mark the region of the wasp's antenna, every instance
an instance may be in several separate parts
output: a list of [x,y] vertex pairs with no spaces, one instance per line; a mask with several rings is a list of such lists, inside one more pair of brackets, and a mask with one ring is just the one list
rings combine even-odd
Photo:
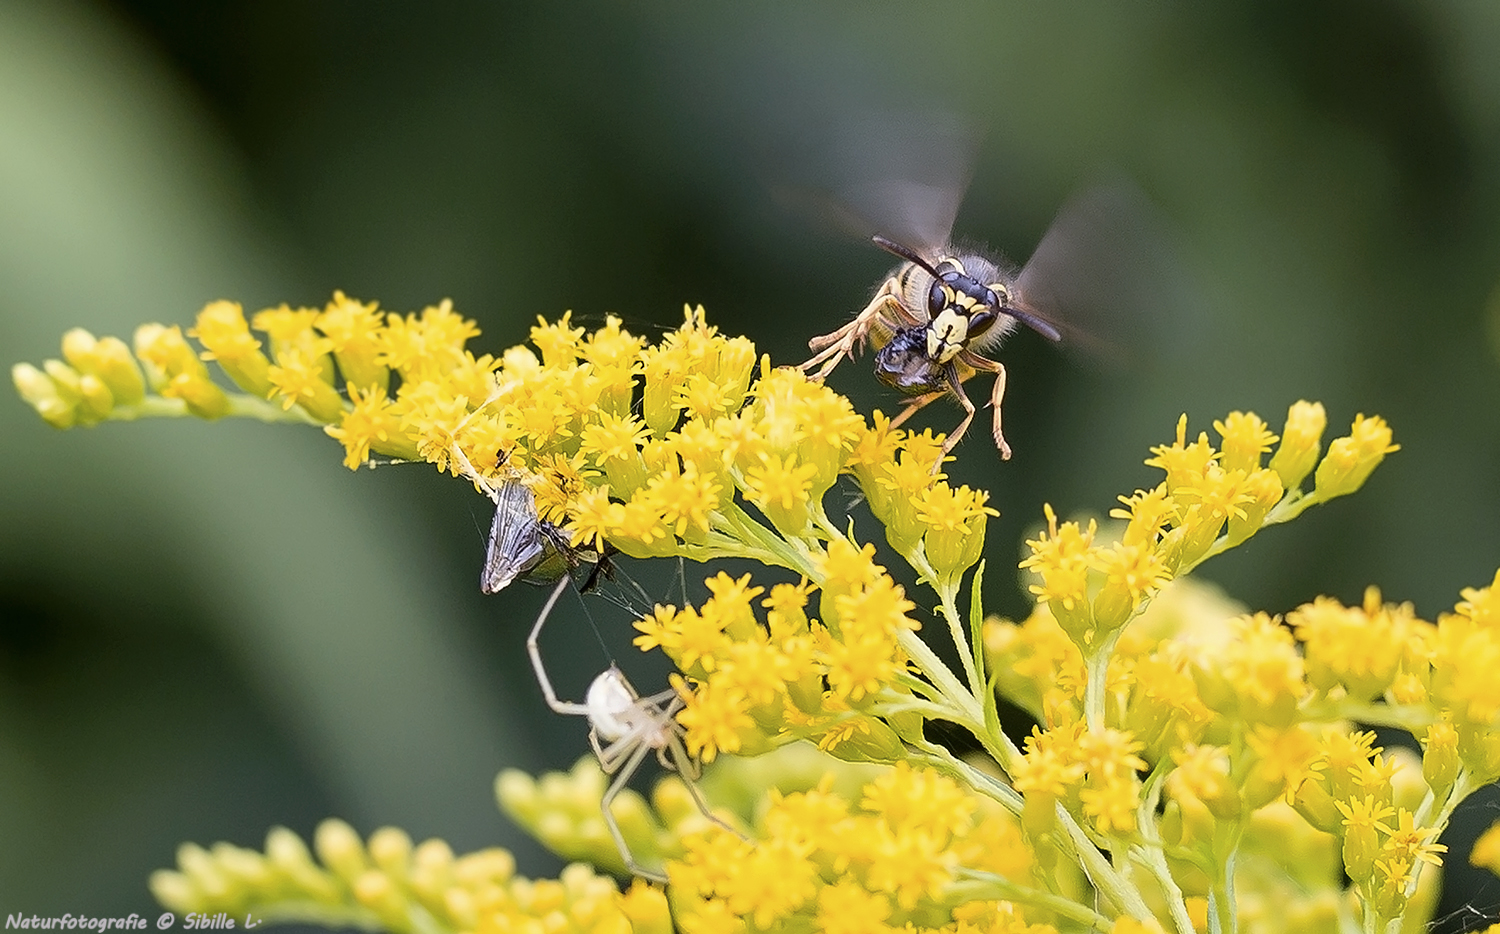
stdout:
[[942,278],[936,269],[924,258],[914,250],[878,234],[871,236],[872,242],[882,249],[910,262],[915,263],[935,278]]

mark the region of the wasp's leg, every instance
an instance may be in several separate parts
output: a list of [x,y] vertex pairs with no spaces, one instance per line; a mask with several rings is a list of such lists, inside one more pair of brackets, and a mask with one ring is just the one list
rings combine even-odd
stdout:
[[913,398],[899,414],[889,422],[889,428],[893,429],[899,427],[912,415],[931,402],[947,394],[946,389],[923,394]]
[[896,278],[892,277],[886,280],[866,307],[848,324],[834,332],[811,339],[809,345],[816,355],[799,367],[805,371],[821,366],[811,379],[822,380],[846,357],[852,356],[862,347],[881,318],[894,319],[912,324],[920,323],[911,320],[911,316],[901,304],[896,289]]
[[[964,390],[956,368],[950,364],[946,369],[951,392],[966,412],[965,417],[943,442],[942,453],[947,456],[963,437],[975,417],[976,408]],[[936,473],[942,461],[941,457],[934,465],[932,472]],[[1010,451],[1006,447],[1002,452],[1002,457],[1008,459]]]
[[1005,393],[1007,378],[1006,370],[1003,364],[971,352],[964,351],[959,358],[967,365],[980,372],[987,372],[995,374],[995,381],[991,396],[990,404],[993,409],[993,436],[994,442],[1003,459],[1010,460],[1011,450],[1003,435],[1001,424],[1001,404]]
[[625,840],[612,811],[612,805],[615,799],[626,786],[629,780],[650,750],[648,746],[641,742],[615,776],[602,798],[602,816],[628,871],[634,875],[663,884],[668,882],[666,874],[653,870],[649,870],[637,863]]

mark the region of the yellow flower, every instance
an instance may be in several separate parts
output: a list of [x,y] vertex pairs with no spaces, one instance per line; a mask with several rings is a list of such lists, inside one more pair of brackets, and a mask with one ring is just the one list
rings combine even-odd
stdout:
[[1349,436],[1336,439],[1329,445],[1328,453],[1317,467],[1314,495],[1324,500],[1351,493],[1360,488],[1387,453],[1398,451],[1400,446],[1392,443],[1392,430],[1379,416],[1367,418],[1360,413],[1355,419]]
[[1239,470],[1249,474],[1260,467],[1262,454],[1269,452],[1278,438],[1255,413],[1232,412],[1223,420],[1212,423],[1222,439],[1220,465],[1227,471]]
[[1327,420],[1324,406],[1300,400],[1289,408],[1280,446],[1270,460],[1270,468],[1278,474],[1285,490],[1296,490],[1317,463],[1321,448],[1321,439]]
[[1044,508],[1049,528],[1038,539],[1026,541],[1032,555],[1020,563],[1020,567],[1030,569],[1042,577],[1042,585],[1030,585],[1029,590],[1048,605],[1054,616],[1067,632],[1077,640],[1093,626],[1092,613],[1087,597],[1088,573],[1094,561],[1093,539],[1097,531],[1097,524],[1091,520],[1085,529],[1075,522],[1065,522],[1060,527],[1049,503]]

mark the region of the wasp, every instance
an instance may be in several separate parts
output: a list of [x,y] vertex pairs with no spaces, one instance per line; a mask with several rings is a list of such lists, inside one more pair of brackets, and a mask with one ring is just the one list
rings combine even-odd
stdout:
[[815,355],[800,367],[822,381],[844,358],[853,356],[867,344],[876,348],[876,374],[881,381],[913,398],[890,424],[895,428],[933,400],[951,394],[965,410],[965,417],[942,443],[945,455],[961,440],[977,413],[962,384],[978,373],[995,374],[990,404],[993,409],[993,440],[1004,460],[1013,454],[1002,432],[1001,406],[1006,386],[1006,371],[1002,363],[983,355],[1022,323],[1053,342],[1061,341],[1059,328],[1027,305],[1018,285],[1020,278],[986,256],[942,246],[926,256],[911,247],[877,234],[871,242],[903,260],[878,287],[874,296],[853,321],[834,332],[808,341]]

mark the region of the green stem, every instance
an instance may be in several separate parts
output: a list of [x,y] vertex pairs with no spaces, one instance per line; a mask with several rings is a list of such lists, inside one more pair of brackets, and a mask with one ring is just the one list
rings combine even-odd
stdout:
[[1088,926],[1092,931],[1108,931],[1112,923],[1110,919],[1071,899],[1028,886],[1020,885],[995,874],[962,868],[958,871],[965,881],[952,885],[946,894],[963,903],[975,901],[1002,900],[1023,903]]
[[[224,417],[252,418],[267,423],[291,423],[321,426],[326,423],[314,418],[299,406],[284,410],[280,405],[259,397],[241,393],[226,393],[229,408]],[[116,405],[103,418],[107,421],[132,421],[144,418],[169,417],[184,417],[192,415],[182,399],[148,395],[136,405]]]
[[939,590],[941,613],[945,620],[969,682],[969,695],[977,700],[982,697],[985,688],[973,661],[974,647],[970,645],[965,626],[960,618],[956,606],[957,584]]
[[1167,907],[1178,934],[1194,934],[1195,930],[1181,890],[1171,873],[1157,830],[1156,811],[1166,776],[1170,770],[1163,759],[1156,767],[1146,781],[1137,814],[1137,827],[1146,845],[1137,849],[1136,859],[1149,870],[1156,879],[1167,899]]
[[960,681],[923,640],[910,630],[901,630],[897,636],[898,644],[961,715],[964,726],[977,734],[983,732],[983,711],[977,697],[967,692]]
[[1086,657],[1085,721],[1091,733],[1101,733],[1105,728],[1107,681],[1108,666],[1113,649],[1125,627],[1121,626],[1112,630],[1105,639],[1091,650]]
[[1058,803],[1056,807],[1057,821],[1067,834],[1058,842],[1067,844],[1068,853],[1080,866],[1096,889],[1119,910],[1138,920],[1154,919],[1139,891],[1108,861],[1062,804]]
[[1020,816],[1024,802],[1019,793],[995,777],[958,758],[944,747],[926,741],[916,744],[918,759],[963,782],[983,794],[994,799],[1014,815]]

